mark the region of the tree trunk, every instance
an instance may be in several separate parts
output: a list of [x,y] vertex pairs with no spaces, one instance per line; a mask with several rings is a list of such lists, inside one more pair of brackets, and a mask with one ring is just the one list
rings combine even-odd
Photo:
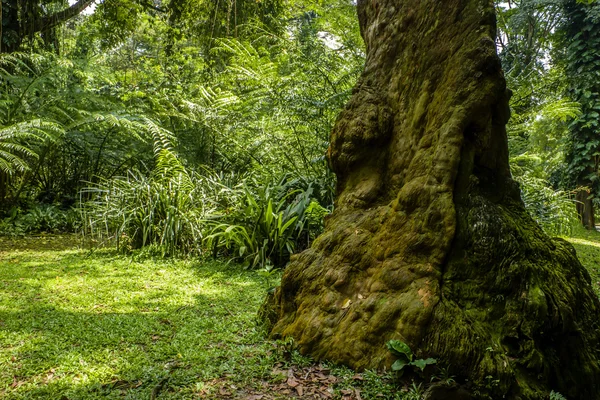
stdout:
[[8,174],[4,171],[0,169],[0,215],[2,215],[2,211],[4,211],[5,205],[5,200],[7,196],[8,188]]
[[579,189],[576,193],[576,208],[582,224],[586,229],[591,230],[595,230],[596,228],[594,212],[593,203],[592,199],[590,197],[590,193],[589,189]]
[[69,7],[50,15],[44,15],[42,5],[39,1],[25,0],[4,0],[1,2],[2,20],[2,28],[0,31],[0,53],[10,53],[18,50],[25,39],[30,38],[35,34],[41,32],[45,34],[47,39],[53,44],[51,38],[55,33],[51,32],[53,28],[78,15],[86,8],[92,4],[95,0],[78,0]]
[[473,393],[489,394],[492,398],[543,399],[553,389],[572,399],[600,399],[598,312],[600,305],[590,285],[590,278],[577,259],[573,248],[563,240],[548,238],[525,211],[517,186],[510,176],[505,125],[509,117],[508,93],[494,45],[495,25],[493,2],[484,0],[358,0],[358,14],[367,50],[366,66],[350,100],[333,129],[328,155],[331,166],[338,178],[336,208],[326,224],[325,230],[311,248],[293,258],[282,279],[282,284],[266,302],[262,312],[269,321],[272,337],[293,337],[302,352],[319,359],[330,359],[359,369],[389,367],[393,359],[384,344],[393,338],[407,342],[419,358],[434,357],[449,366],[452,373],[469,380]]

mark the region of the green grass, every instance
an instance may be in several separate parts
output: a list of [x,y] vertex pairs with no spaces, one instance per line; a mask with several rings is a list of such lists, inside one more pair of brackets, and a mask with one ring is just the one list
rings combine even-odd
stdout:
[[600,298],[600,232],[594,231],[589,231],[579,226],[572,235],[573,236],[564,238],[575,247],[579,259],[583,265],[589,272],[592,280],[592,286]]
[[[184,260],[169,261],[119,255],[109,250],[88,251],[77,248],[78,240],[74,237],[43,236],[13,240],[0,237],[0,399],[183,399],[250,398],[250,393],[266,393],[268,398],[285,399],[285,377],[279,372],[294,367],[301,377],[316,365],[294,352],[292,343],[274,343],[265,339],[264,332],[256,320],[256,314],[269,285],[259,274],[222,263]],[[335,399],[358,388],[363,399],[417,399],[416,390],[409,385],[402,388],[395,386],[391,376],[368,372],[358,375],[347,368],[323,365],[337,377],[329,389]],[[574,245],[583,264],[590,272],[594,287],[600,295],[600,233],[582,230],[567,239]]]
[[390,374],[379,375],[373,372],[358,374],[346,368],[314,363],[296,352],[292,341],[275,343],[265,339],[265,333],[256,320],[257,311],[273,278],[268,281],[257,273],[224,263],[181,260],[170,261],[121,255],[109,250],[88,251],[76,248],[81,241],[74,236],[39,236],[12,240],[0,237],[0,399],[174,399],[251,398],[252,394],[265,394],[264,399],[289,399],[291,395],[282,371],[294,371],[298,379],[321,390],[324,386],[307,375],[327,369],[336,377],[324,387],[337,400],[346,392],[360,390],[363,399],[409,399],[410,390],[399,391]]
[[266,285],[257,275],[219,263],[146,260],[140,262],[106,251],[97,251],[89,258],[84,250],[48,250],[39,238],[33,247],[7,250],[8,245],[0,246],[0,397],[8,399],[35,398],[47,399],[112,398],[147,399],[161,387],[160,398],[193,398],[201,393],[210,393],[210,380],[229,376],[240,385],[248,385],[271,372],[273,344],[264,340],[264,334],[255,321],[257,309],[264,297]]

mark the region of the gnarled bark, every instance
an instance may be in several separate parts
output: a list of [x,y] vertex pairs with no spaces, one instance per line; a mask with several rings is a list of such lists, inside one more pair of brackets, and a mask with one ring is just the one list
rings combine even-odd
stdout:
[[[600,399],[599,339],[597,317],[600,305],[590,286],[590,277],[578,261],[572,247],[562,240],[548,238],[526,212],[509,169],[505,125],[509,117],[507,90],[494,44],[495,26],[493,2],[485,0],[358,0],[359,19],[367,50],[366,66],[353,95],[332,132],[328,158],[338,178],[336,207],[323,232],[310,249],[294,257],[286,270],[281,285],[265,305],[273,337],[294,337],[302,352],[361,368],[388,367],[393,360],[384,343],[395,338],[408,343],[420,357],[431,356],[448,363],[453,373],[470,379],[480,391],[496,398],[543,399],[552,388],[571,399]],[[490,389],[489,376],[497,383]]]

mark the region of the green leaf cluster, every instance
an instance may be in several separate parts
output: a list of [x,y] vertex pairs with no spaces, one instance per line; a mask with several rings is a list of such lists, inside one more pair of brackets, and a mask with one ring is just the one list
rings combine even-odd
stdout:
[[397,359],[392,365],[392,370],[402,374],[405,367],[408,366],[412,366],[418,368],[421,372],[429,365],[437,364],[437,360],[433,358],[421,359],[413,359],[414,356],[409,346],[405,343],[399,340],[391,340],[386,343],[388,349]]

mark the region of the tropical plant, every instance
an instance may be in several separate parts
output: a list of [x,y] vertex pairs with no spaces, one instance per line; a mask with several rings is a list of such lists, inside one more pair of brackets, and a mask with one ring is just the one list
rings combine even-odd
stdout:
[[265,267],[269,265],[283,267],[300,243],[307,244],[311,237],[310,228],[319,229],[320,225],[316,227],[312,225],[319,217],[315,215],[317,207],[312,200],[312,188],[308,186],[307,190],[288,190],[288,186],[283,181],[276,185],[257,186],[252,190],[246,184],[244,188],[245,197],[244,202],[238,210],[230,215],[215,219],[211,224],[210,234],[205,239],[207,247],[212,249],[214,256],[220,253],[235,259],[243,260],[248,268]]
[[388,349],[397,359],[392,365],[392,370],[397,372],[399,376],[402,375],[406,366],[412,366],[417,368],[422,371],[429,365],[436,364],[437,360],[433,358],[421,359],[414,359],[414,355],[411,349],[406,343],[399,340],[391,340],[386,343]]
[[118,248],[127,249],[139,248],[150,245],[156,245],[162,250],[162,256],[180,254],[199,253],[202,240],[201,220],[207,209],[195,177],[188,172],[170,148],[157,145],[156,156],[156,165],[149,177],[140,173],[130,172],[127,176],[101,180],[100,185],[85,190],[86,194],[93,196],[93,200],[87,202],[82,209],[85,222],[85,231],[90,235],[114,239]]
[[[598,135],[600,128],[600,87],[597,77],[600,72],[600,55],[598,51],[600,27],[600,5],[596,2],[578,2],[569,0],[564,3],[565,20],[562,29],[564,51],[558,54],[555,58],[565,66],[565,72],[568,79],[568,95],[575,101],[580,102],[582,112],[572,120],[569,127],[570,133],[570,141],[567,153],[567,160],[568,164],[567,175],[569,188],[577,190],[577,199],[583,205],[578,207],[581,220],[586,228],[595,230],[594,211],[594,200],[600,192],[600,142]],[[576,189],[582,186],[589,189],[582,190]]]

